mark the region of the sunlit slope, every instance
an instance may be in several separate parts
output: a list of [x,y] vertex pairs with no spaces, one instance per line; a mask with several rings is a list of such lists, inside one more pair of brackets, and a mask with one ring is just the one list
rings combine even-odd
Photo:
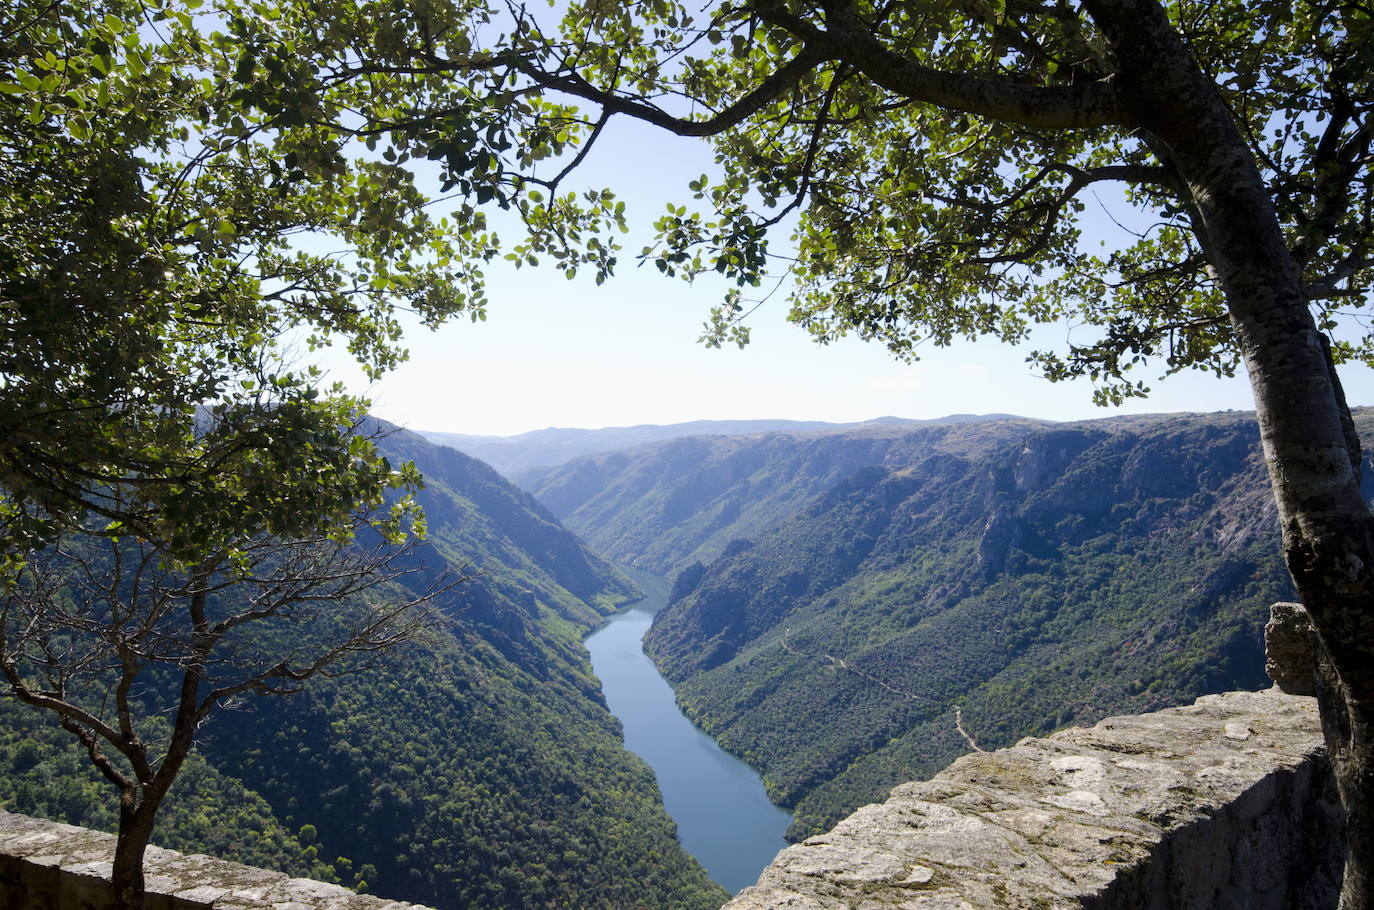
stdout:
[[[689,441],[697,449],[646,448],[565,465],[562,485],[539,488],[558,511],[557,492],[601,469],[611,476],[594,491],[581,490],[568,521],[607,551],[666,568],[681,567],[674,598],[649,634],[648,647],[695,721],[761,770],[774,796],[799,812],[793,835],[815,831],[902,780],[929,775],[971,744],[995,748],[1029,735],[1123,711],[1148,710],[1221,689],[1264,686],[1261,632],[1270,601],[1291,596],[1252,414],[1119,418],[1065,425],[1014,421],[950,427],[895,428],[883,433]],[[732,521],[709,521],[727,501],[738,516]],[[695,509],[665,510],[664,503],[688,501],[696,490]],[[1363,412],[1356,419],[1367,437],[1374,422]],[[668,527],[667,543],[648,529]]]
[[904,465],[940,452],[955,455],[1011,442],[1039,422],[1014,419],[988,421],[956,418],[916,426],[872,425],[841,431],[693,437],[576,459],[556,469],[527,472],[519,481],[595,550],[621,563],[671,575],[694,562],[714,560],[733,539],[753,537],[803,508],[826,489],[864,467]]

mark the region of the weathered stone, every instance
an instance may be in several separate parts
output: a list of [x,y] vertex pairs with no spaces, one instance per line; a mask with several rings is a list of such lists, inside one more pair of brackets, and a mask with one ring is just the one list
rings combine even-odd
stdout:
[[1272,691],[1202,697],[1195,704],[1145,715],[1109,718],[1090,728],[1072,729],[996,752],[965,755],[930,781],[902,784],[884,804],[863,807],[831,831],[784,850],[752,886],[727,905],[727,910],[917,910],[968,908],[1147,908],[1151,910],[1316,908],[1333,906],[1340,875],[1339,808],[1324,755],[1314,701]]
[[[113,835],[0,811],[0,908],[31,910],[102,910],[112,904],[109,880],[115,839]],[[417,905],[360,895],[341,887],[232,863],[202,855],[186,855],[150,846],[145,859],[146,910],[387,910],[428,910]]]
[[1294,695],[1314,696],[1316,692],[1313,647],[1314,631],[1307,612],[1301,603],[1277,602],[1271,605],[1271,616],[1265,627],[1266,672],[1282,692]]

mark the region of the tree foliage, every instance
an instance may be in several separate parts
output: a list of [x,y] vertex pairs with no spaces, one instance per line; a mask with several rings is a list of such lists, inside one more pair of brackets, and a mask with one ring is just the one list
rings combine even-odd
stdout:
[[[427,214],[409,176],[379,163],[351,160],[242,63],[237,37],[200,34],[191,4],[168,6],[116,1],[78,6],[46,2],[10,4],[0,17],[6,52],[0,58],[0,366],[0,666],[7,696],[57,715],[119,797],[119,835],[114,864],[115,900],[121,908],[142,906],[141,860],[158,811],[210,712],[242,694],[290,691],[353,654],[389,647],[417,630],[412,600],[337,606],[387,577],[388,553],[367,555],[349,545],[362,522],[392,545],[423,526],[409,493],[420,481],[412,466],[394,468],[356,426],[365,403],[289,364],[291,344],[315,347],[341,337],[366,371],[377,376],[403,358],[395,312],[402,305],[436,321],[482,302],[465,290],[463,270],[434,260],[454,257],[462,237]],[[317,647],[302,647],[280,625],[317,624],[335,633]]]
[[[397,357],[393,305],[411,305],[430,320],[483,307],[480,264],[496,255],[604,278],[617,267],[624,210],[609,191],[569,192],[566,181],[613,116],[629,116],[682,135],[713,137],[721,173],[691,183],[692,206],[672,204],[644,257],[666,274],[721,273],[739,286],[707,320],[706,342],[745,341],[752,290],[780,268],[792,280],[791,317],[824,342],[852,332],[903,356],[964,336],[1023,341],[1034,323],[1067,321],[1076,331],[1063,347],[1031,354],[1051,378],[1090,375],[1107,403],[1147,391],[1132,371],[1146,361],[1229,374],[1244,360],[1253,384],[1291,572],[1318,629],[1328,743],[1351,817],[1352,856],[1364,857],[1346,899],[1359,906],[1374,863],[1374,795],[1367,792],[1374,713],[1373,521],[1358,490],[1358,448],[1330,360],[1374,358],[1369,332],[1323,341],[1342,313],[1365,307],[1374,255],[1372,16],[1360,3],[971,0],[742,0],[691,8],[674,0],[570,1],[551,14],[469,0],[221,0],[204,11],[184,0],[175,5],[20,5],[0,26],[16,49],[0,66],[7,182],[0,199],[6,304],[5,527],[20,550],[72,516],[91,511],[189,555],[195,545],[165,514],[205,516],[205,539],[226,539],[245,522],[270,533],[327,531],[385,484],[383,467],[367,447],[340,457],[338,426],[353,405],[273,361],[270,341],[298,328],[313,342],[340,333],[369,368],[382,370]],[[1125,241],[1083,236],[1083,211],[1104,183],[1130,212]],[[450,219],[433,220],[412,174],[429,170],[452,200]],[[514,212],[524,230],[503,246],[483,218],[486,205]],[[112,510],[103,493],[113,483],[141,492],[132,510]],[[268,482],[285,469],[306,481],[286,492]],[[309,252],[320,237],[334,237],[345,253]],[[778,227],[792,234],[780,256],[768,237]],[[64,333],[42,329],[73,311]]]
[[[549,259],[570,273],[590,265],[600,279],[618,264],[614,230],[624,211],[607,192],[568,193],[565,180],[612,116],[630,116],[683,135],[712,136],[720,173],[695,180],[658,223],[657,243],[641,255],[669,274],[721,273],[748,290],[783,272],[792,278],[791,317],[823,342],[854,332],[908,358],[922,345],[987,334],[1016,343],[1037,323],[1066,321],[1080,328],[1065,347],[1032,354],[1051,378],[1091,375],[1104,403],[1147,391],[1131,370],[1144,362],[1230,374],[1240,356],[1189,180],[1120,90],[1122,60],[1091,11],[1061,4],[967,0],[921,4],[741,2],[692,7],[667,0],[568,3],[551,15],[512,4],[351,2],[306,6],[230,3],[241,33],[243,73],[268,70],[305,115],[397,162],[433,161],[444,190],[462,194],[457,218],[472,218],[472,203],[492,202],[521,215],[527,232],[506,254],[521,264]],[[1232,112],[1286,232],[1321,327],[1333,328],[1342,310],[1367,304],[1374,189],[1370,182],[1371,26],[1369,12],[1355,4],[1229,3],[1165,7],[1178,37]],[[707,324],[707,342],[745,341],[746,291],[731,295]],[[1113,238],[1083,235],[1083,214],[1103,193],[1127,229]],[[1366,331],[1338,343],[1338,358],[1374,358],[1374,342]],[[315,72],[274,59],[267,46],[307,52]],[[790,231],[779,255],[770,230]],[[345,109],[360,119],[328,121]]]
[[[382,149],[383,159],[437,161],[443,186],[518,212],[529,232],[507,255],[532,265],[547,257],[569,271],[594,264],[599,279],[617,263],[603,236],[622,216],[608,193],[567,194],[562,182],[612,116],[630,116],[681,135],[714,137],[722,174],[693,182],[698,210],[672,204],[646,257],[665,273],[720,272],[740,285],[707,321],[707,343],[747,340],[745,289],[759,285],[770,271],[769,229],[796,224],[785,269],[793,281],[791,316],[823,342],[852,332],[910,357],[920,342],[989,335],[1015,343],[1036,323],[1064,321],[1081,329],[1060,349],[1032,353],[1049,377],[1091,376],[1104,403],[1147,391],[1131,370],[1148,361],[1227,374],[1244,362],[1252,384],[1290,571],[1315,624],[1327,741],[1350,820],[1345,905],[1367,906],[1374,886],[1374,756],[1367,747],[1374,724],[1374,610],[1374,522],[1359,489],[1359,449],[1332,360],[1374,357],[1370,333],[1329,340],[1339,312],[1365,307],[1374,259],[1371,11],[1357,3],[1193,2],[1148,0],[874,2],[870,0],[741,0],[693,9],[671,0],[569,2],[554,16],[536,16],[521,5],[337,3],[277,13],[250,2],[226,6],[231,18],[271,20],[255,33],[304,53],[316,69],[299,81],[324,110],[346,95],[344,129]],[[1137,235],[1093,254],[1081,235],[1086,198],[1104,183],[1118,184]]]
[[454,256],[454,230],[427,215],[409,176],[377,163],[347,160],[319,129],[279,130],[300,112],[268,97],[266,77],[257,88],[224,77],[238,65],[235,39],[196,32],[191,4],[165,7],[117,3],[10,5],[0,25],[10,50],[0,61],[0,290],[4,354],[0,355],[5,539],[10,554],[47,542],[91,513],[189,560],[255,532],[301,537],[343,531],[355,507],[380,505],[380,491],[416,480],[393,472],[367,440],[347,433],[362,406],[305,368],[291,368],[283,343],[314,346],[342,337],[363,366],[376,376],[402,358],[395,309],[404,305],[435,321],[466,308],[479,313],[483,301],[468,294],[461,270],[436,266],[434,257]]

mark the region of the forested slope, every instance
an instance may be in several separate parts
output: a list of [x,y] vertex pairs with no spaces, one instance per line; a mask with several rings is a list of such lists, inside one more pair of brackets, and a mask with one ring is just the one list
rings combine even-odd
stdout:
[[864,467],[905,465],[938,452],[958,454],[1013,440],[1040,422],[1017,419],[959,418],[917,426],[875,424],[842,431],[691,437],[576,459],[558,468],[525,472],[518,480],[571,529],[582,535],[593,549],[620,563],[670,575],[695,562],[713,560],[733,539],[753,537],[804,507],[824,490]]
[[[647,639],[649,650],[674,685],[684,708],[701,726],[762,771],[774,797],[797,810],[796,837],[822,828],[902,780],[930,775],[975,741],[985,748],[1118,712],[1149,710],[1221,689],[1264,686],[1261,631],[1270,601],[1291,595],[1252,414],[1121,418],[1062,425],[1024,421],[745,440],[692,440],[574,462],[539,489],[556,511],[611,553],[665,569],[687,564]],[[682,524],[664,547],[652,529],[676,516]],[[1364,438],[1374,435],[1371,414],[1356,419]]]
[[[606,614],[638,594],[632,583],[588,551],[539,505],[480,462],[399,431],[380,443],[390,458],[414,460],[424,473],[429,539],[412,558],[422,570],[396,583],[416,590],[446,565],[477,574],[438,604],[450,620],[432,639],[389,653],[382,667],[314,684],[300,696],[248,700],[212,719],[203,732],[197,757],[177,788],[155,842],[320,876],[366,881],[370,891],[441,907],[716,907],[726,896],[679,846],[648,767],[621,747],[619,725],[607,710],[579,639]],[[47,720],[0,700],[0,806],[108,829],[113,795]],[[296,634],[327,634],[328,630],[294,630]]]

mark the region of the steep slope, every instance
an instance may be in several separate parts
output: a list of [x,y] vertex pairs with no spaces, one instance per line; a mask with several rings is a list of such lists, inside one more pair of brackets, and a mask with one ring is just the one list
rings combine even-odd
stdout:
[[[579,639],[605,615],[638,594],[632,583],[589,552],[543,508],[479,461],[397,431],[380,444],[391,459],[413,459],[428,478],[423,494],[430,539],[413,557],[421,571],[396,583],[416,590],[445,566],[479,574],[438,604],[451,621],[429,640],[388,654],[378,667],[313,685],[297,697],[253,699],[216,716],[204,730],[197,769],[177,790],[160,843],[290,868],[365,880],[373,892],[441,907],[716,907],[726,896],[678,845],[649,768],[621,747],[619,724],[608,711]],[[0,796],[4,806],[25,812],[37,804],[63,819],[89,823],[67,791],[76,790],[89,810],[109,797],[64,748],[65,740],[45,735],[0,738],[0,768],[20,769],[30,791]],[[234,833],[244,823],[261,828],[264,844],[238,844],[253,837]],[[326,634],[328,630],[294,629],[294,635]],[[217,787],[229,796],[209,800]]]
[[620,563],[670,575],[696,562],[714,560],[732,540],[753,537],[801,509],[822,491],[865,467],[904,465],[938,452],[957,454],[1009,442],[1039,422],[1014,419],[979,421],[955,418],[918,425],[870,425],[849,430],[814,433],[772,433],[747,436],[683,438],[628,450],[584,457],[555,469],[522,474],[519,481],[558,517],[599,552]]
[[835,423],[778,419],[764,420],[703,420],[663,425],[643,425],[595,429],[549,428],[507,437],[474,435],[434,431],[417,431],[423,436],[438,444],[452,447],[485,461],[507,476],[540,475],[580,456],[629,448],[682,437],[708,435],[747,435],[771,432],[833,431],[847,428],[958,422],[978,422],[1010,416],[1009,415],[954,415],[934,421],[887,417],[852,423]]
[[[1252,414],[1122,418],[1063,425],[1021,421],[746,439],[684,441],[571,463],[539,494],[605,552],[662,568],[686,566],[646,642],[690,717],[762,772],[774,798],[798,811],[793,837],[817,831],[901,781],[929,775],[975,742],[986,749],[1112,713],[1152,710],[1222,689],[1264,686],[1260,632],[1270,602],[1290,595]],[[579,472],[585,480],[604,469],[607,478],[568,495]],[[1366,438],[1374,434],[1374,415],[1360,412],[1356,421]],[[658,526],[669,528],[666,546],[652,540]],[[664,509],[675,497],[695,508]]]

